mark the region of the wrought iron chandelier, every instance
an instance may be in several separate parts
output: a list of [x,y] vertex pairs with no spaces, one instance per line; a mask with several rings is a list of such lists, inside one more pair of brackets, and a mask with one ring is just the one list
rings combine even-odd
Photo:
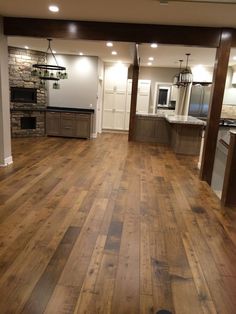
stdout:
[[[51,43],[52,39],[47,39],[48,41],[48,46],[46,51],[45,52],[44,56],[39,58],[37,63],[32,65],[33,69],[31,73],[32,76],[39,77],[40,81],[40,87],[46,87],[46,85],[45,81],[49,80],[54,81],[53,86],[54,89],[60,89],[60,84],[57,82],[61,79],[67,79],[68,75],[66,71],[66,67],[58,65],[58,63],[55,55],[52,50],[51,45]],[[48,54],[51,54],[55,62],[55,65],[49,64],[47,62],[47,58]]]
[[188,64],[190,53],[186,53],[186,64],[185,69],[182,70],[181,67],[183,60],[179,60],[180,64],[179,73],[174,76],[174,85],[178,86],[176,87],[186,86],[193,82],[193,76],[191,70],[188,66]]

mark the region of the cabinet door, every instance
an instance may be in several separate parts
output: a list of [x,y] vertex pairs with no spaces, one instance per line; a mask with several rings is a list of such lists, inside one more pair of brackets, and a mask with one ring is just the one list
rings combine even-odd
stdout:
[[115,97],[115,93],[113,89],[107,89],[104,91],[104,95],[103,114],[103,122],[102,124],[104,129],[113,129],[114,123],[114,112],[115,110],[114,105]]
[[75,114],[73,113],[61,113],[61,136],[70,137],[74,137],[76,136],[75,131]]
[[139,80],[138,87],[137,103],[137,107],[136,112],[139,113],[148,113],[149,104],[150,88],[150,80]]
[[127,80],[128,66],[118,66],[120,65],[114,66],[112,65],[105,68],[104,96],[103,101],[103,121],[102,125],[103,129],[107,129],[124,130],[125,128],[126,102],[126,96]]
[[115,96],[114,109],[114,126],[113,128],[117,130],[124,130],[125,124],[125,110],[126,94],[126,90],[117,90]]
[[165,118],[157,118],[156,121],[156,132],[155,136],[158,143],[164,144],[168,144],[170,141],[170,135],[169,124],[166,120]]
[[59,136],[60,134],[60,112],[46,112],[46,134],[49,135]]
[[83,138],[90,138],[91,136],[91,115],[87,114],[77,114],[76,119],[76,137]]
[[131,95],[132,91],[132,80],[129,79],[127,83],[127,88],[126,101],[125,118],[125,130],[129,130],[130,114]]
[[156,119],[141,117],[137,117],[136,121],[135,132],[137,141],[138,140],[147,141],[151,141],[155,139],[156,133]]

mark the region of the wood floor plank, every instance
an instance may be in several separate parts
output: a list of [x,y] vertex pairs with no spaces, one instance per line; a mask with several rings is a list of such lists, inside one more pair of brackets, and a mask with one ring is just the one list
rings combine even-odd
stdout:
[[58,246],[48,265],[33,290],[22,311],[22,313],[43,313],[51,297],[63,269],[72,249],[74,244],[78,237],[80,232],[80,228],[76,227],[69,227],[66,232],[64,236]]
[[99,234],[100,226],[103,220],[106,207],[108,203],[107,199],[95,199],[91,209],[89,213],[81,230],[81,234],[74,247],[68,260],[64,270],[60,279],[60,285],[69,285],[82,287],[86,274],[92,254],[96,241]]
[[114,293],[115,282],[118,262],[118,255],[116,254],[112,254],[104,253],[96,282],[95,288],[96,300],[95,298],[96,306],[96,311],[94,311],[101,314],[104,313],[111,313],[113,295]]
[[106,236],[100,235],[102,236],[98,236],[93,254],[92,255],[90,262],[85,279],[84,280],[83,285],[81,289],[80,295],[75,308],[74,313],[81,314],[90,313],[94,313],[96,308],[96,303],[94,302],[95,286],[98,273],[103,255],[103,252],[106,240]]
[[126,134],[114,134],[104,133],[95,140],[84,140],[48,137],[36,138],[13,139],[13,164],[0,170],[0,314],[30,313],[63,314],[81,313],[118,314],[155,313],[160,310],[167,310],[177,314],[205,314],[214,313],[231,314],[235,312],[236,304],[236,212],[220,206],[220,202],[207,184],[198,179],[197,159],[191,156],[175,155],[169,147],[155,144],[128,142]]

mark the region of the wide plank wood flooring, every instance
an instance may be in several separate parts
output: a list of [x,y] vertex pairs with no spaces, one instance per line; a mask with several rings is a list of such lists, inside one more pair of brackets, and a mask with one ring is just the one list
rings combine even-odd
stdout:
[[86,140],[55,138],[13,139],[13,150],[14,164],[0,170],[0,313],[55,314],[84,313],[143,314],[154,313],[162,309],[181,314],[190,314],[212,313],[231,314],[236,313],[236,219],[234,211],[221,208],[220,203],[207,184],[198,180],[197,160],[187,156],[177,156],[167,147],[154,144],[136,143],[129,143],[125,134],[104,134],[95,140]]

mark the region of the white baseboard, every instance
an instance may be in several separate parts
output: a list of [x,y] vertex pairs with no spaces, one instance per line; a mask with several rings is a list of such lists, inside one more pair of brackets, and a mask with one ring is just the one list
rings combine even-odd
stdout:
[[97,133],[92,133],[91,139],[92,138],[97,138]]
[[10,156],[4,159],[4,163],[2,163],[1,162],[0,167],[4,167],[9,165],[13,163],[13,159],[12,156]]

